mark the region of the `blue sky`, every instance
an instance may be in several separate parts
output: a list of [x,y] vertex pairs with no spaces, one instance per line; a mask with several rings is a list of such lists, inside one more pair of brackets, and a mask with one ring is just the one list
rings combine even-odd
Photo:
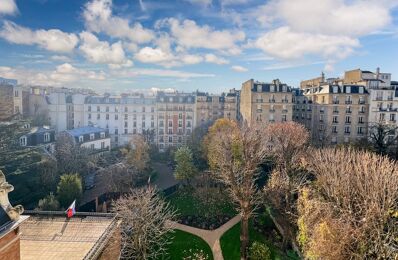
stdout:
[[318,76],[323,71],[330,77],[340,76],[346,70],[358,68],[373,70],[380,66],[383,72],[393,72],[393,79],[398,80],[398,0],[272,0],[268,1],[248,0],[77,0],[70,1],[58,0],[0,0],[0,77],[17,78],[20,83],[72,87],[89,87],[95,90],[121,92],[134,89],[173,88],[183,91],[193,91],[198,89],[214,93],[240,87],[245,80],[252,78],[262,81],[269,81],[276,78],[298,87],[300,80]]

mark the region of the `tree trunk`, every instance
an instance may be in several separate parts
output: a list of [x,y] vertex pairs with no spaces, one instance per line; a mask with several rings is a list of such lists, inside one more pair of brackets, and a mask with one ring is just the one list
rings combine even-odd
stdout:
[[249,219],[247,215],[245,213],[242,217],[241,222],[241,232],[240,239],[241,245],[240,249],[241,255],[241,260],[246,260],[247,258],[247,250],[249,243]]

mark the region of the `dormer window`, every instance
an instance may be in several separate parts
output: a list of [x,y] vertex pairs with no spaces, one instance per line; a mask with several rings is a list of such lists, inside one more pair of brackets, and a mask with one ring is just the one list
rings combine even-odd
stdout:
[[261,85],[257,85],[257,92],[261,92]]
[[346,93],[351,93],[351,87],[350,86],[346,86]]
[[21,147],[22,146],[26,146],[27,144],[27,137],[25,136],[20,137],[20,141],[19,139],[20,142]]
[[101,138],[105,138],[105,132],[101,132],[100,135]]
[[45,133],[44,136],[44,142],[50,142],[50,133]]
[[338,93],[338,86],[333,86],[333,93]]
[[83,136],[79,136],[79,143],[82,143],[84,139]]
[[90,140],[94,140],[95,136],[95,134],[90,134]]

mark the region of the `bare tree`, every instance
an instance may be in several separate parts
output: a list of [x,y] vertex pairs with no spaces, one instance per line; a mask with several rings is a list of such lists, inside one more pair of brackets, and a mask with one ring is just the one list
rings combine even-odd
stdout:
[[235,122],[225,119],[217,120],[211,128],[207,139],[208,155],[209,164],[216,179],[225,185],[230,196],[236,204],[242,218],[241,223],[241,234],[240,238],[241,242],[241,259],[247,259],[247,250],[249,243],[249,220],[260,201],[258,189],[255,182],[258,178],[259,166],[264,160],[268,152],[266,131],[264,126],[256,125],[246,126],[248,125],[238,126]]
[[395,143],[397,139],[396,132],[397,128],[398,129],[395,125],[387,124],[383,122],[377,122],[379,123],[374,123],[370,124],[369,129],[369,140],[375,151],[379,154],[384,155],[388,153],[389,148],[391,148]]
[[[297,191],[297,188],[301,186],[306,180],[306,174],[300,169],[301,159],[306,153],[308,147],[309,135],[308,131],[300,124],[293,122],[287,122],[285,123],[277,123],[268,125],[266,130],[270,138],[269,145],[275,166],[267,186],[265,190],[268,192],[274,191],[285,196],[283,204],[287,205],[284,210],[291,205],[291,199]],[[275,196],[267,196],[274,199],[278,197],[275,193]]]
[[123,196],[113,203],[112,211],[118,214],[121,221],[122,244],[121,255],[121,259],[156,259],[165,254],[166,245],[170,244],[170,236],[173,227],[168,223],[175,218],[175,213],[171,208],[168,203],[163,200],[154,189],[150,188],[145,189],[137,189],[133,190],[128,194]]
[[299,234],[298,239],[303,249],[305,256],[315,259],[396,259],[398,255],[398,243],[396,239],[398,235],[398,167],[397,163],[379,155],[350,149],[324,149],[311,151],[311,158],[307,163],[307,168],[314,174],[315,181],[306,188],[302,189],[299,198]]

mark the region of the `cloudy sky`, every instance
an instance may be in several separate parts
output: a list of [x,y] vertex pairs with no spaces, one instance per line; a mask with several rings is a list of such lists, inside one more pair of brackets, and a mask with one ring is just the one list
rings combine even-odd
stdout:
[[262,81],[269,81],[277,77],[293,86],[298,86],[300,80],[318,76],[324,70],[329,77],[341,75],[344,70],[359,68],[373,70],[380,65],[382,71],[393,73],[393,79],[398,80],[398,0],[271,0],[267,1],[251,0],[112,0],[0,0],[0,77],[15,78],[21,83],[73,87],[88,87],[101,91],[125,91],[130,89],[173,88],[184,91],[202,90],[214,93],[240,87],[243,81],[252,78]]

